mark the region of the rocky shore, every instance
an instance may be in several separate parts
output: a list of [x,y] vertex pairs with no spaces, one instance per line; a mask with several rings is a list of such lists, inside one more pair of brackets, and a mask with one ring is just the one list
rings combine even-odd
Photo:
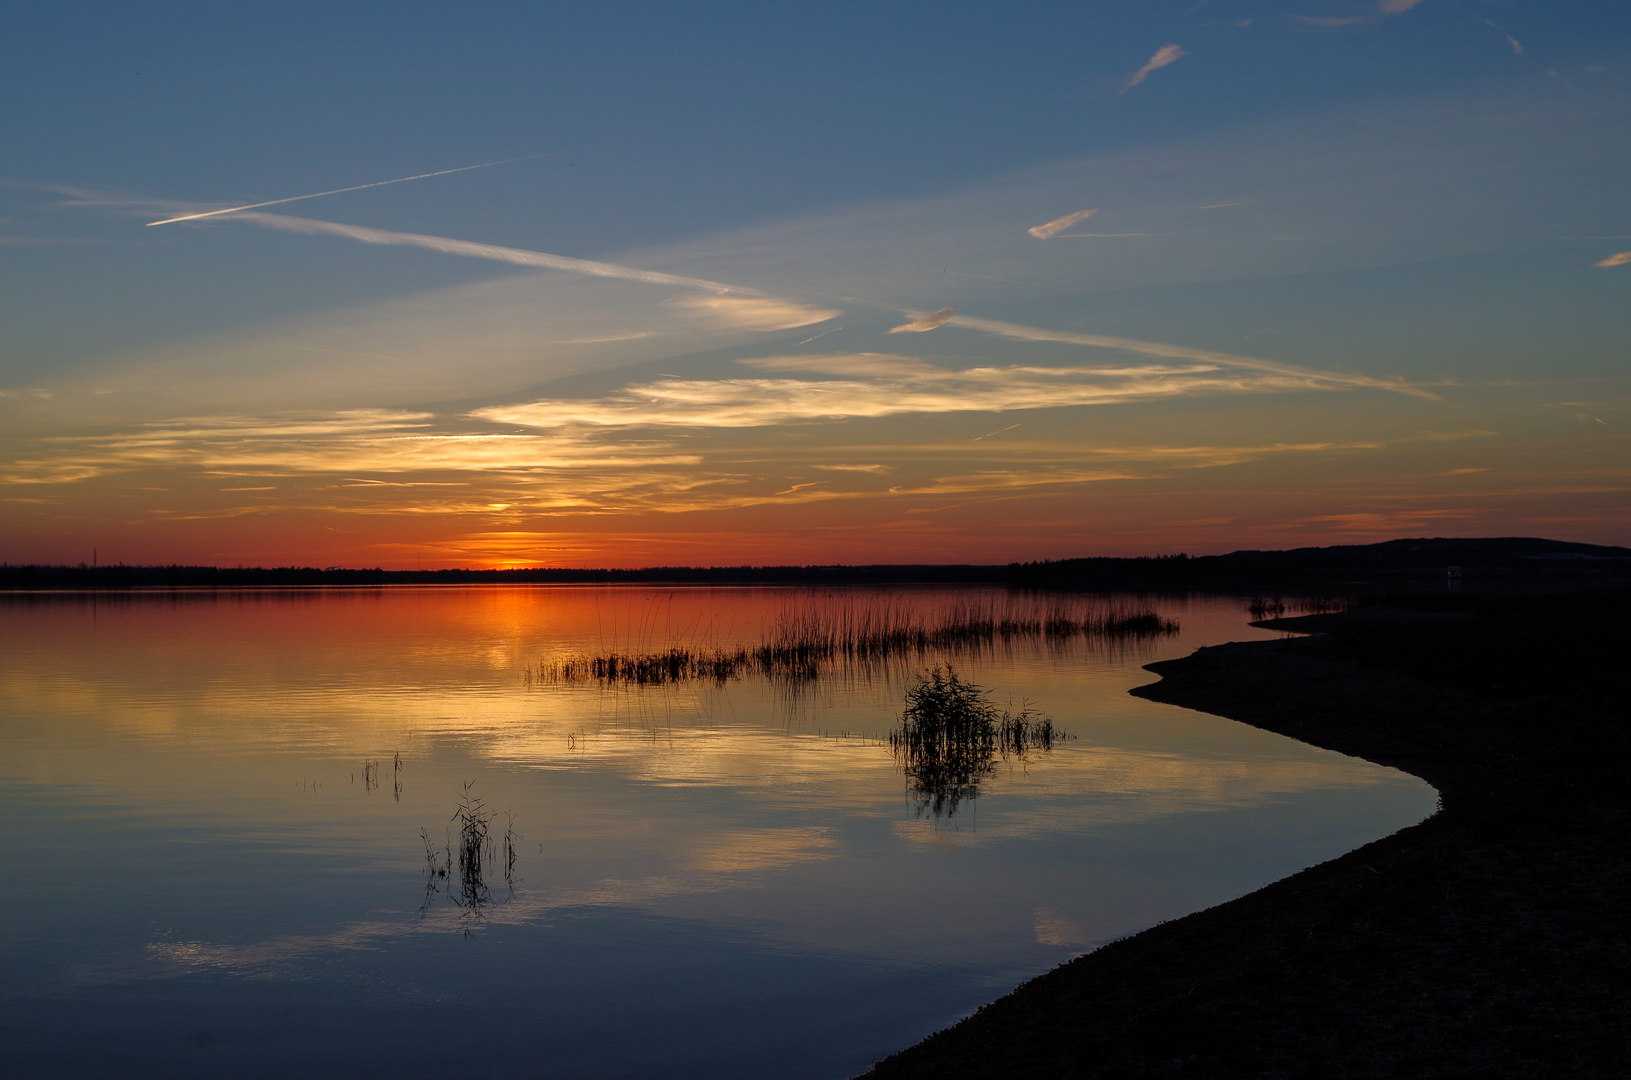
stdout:
[[1058,967],[947,1029],[874,1065],[867,1080],[1191,1076],[1218,1077],[1622,1077],[1631,1071],[1631,918],[1631,833],[1626,644],[1631,592],[1618,591],[1494,601],[1445,599],[1271,623],[1318,636],[1220,646],[1149,666],[1162,680],[1133,693],[1237,720],[1414,773],[1440,790],[1442,810],[1424,822],[1233,901],[1147,930]]

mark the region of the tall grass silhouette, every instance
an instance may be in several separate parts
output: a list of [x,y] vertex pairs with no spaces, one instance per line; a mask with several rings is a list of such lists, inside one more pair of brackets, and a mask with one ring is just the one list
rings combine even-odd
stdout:
[[985,688],[961,679],[949,665],[935,667],[917,678],[907,689],[899,728],[889,736],[890,747],[907,780],[907,789],[920,815],[931,812],[935,818],[954,816],[962,803],[978,797],[980,782],[996,770],[998,760],[1027,760],[1032,752],[1048,753],[1058,739],[1065,737],[1045,715],[1025,705],[1017,714],[999,709],[989,701]]
[[838,663],[865,666],[917,660],[934,654],[957,655],[1021,641],[1063,642],[1074,639],[1121,641],[1157,638],[1177,633],[1178,625],[1148,609],[1123,604],[1042,597],[956,598],[949,603],[923,604],[898,595],[874,596],[805,596],[784,602],[769,620],[758,645],[729,647],[674,644],[657,651],[619,652],[558,657],[540,663],[539,680],[558,683],[588,682],[648,686],[698,681],[719,684],[752,675],[793,682],[817,679]]

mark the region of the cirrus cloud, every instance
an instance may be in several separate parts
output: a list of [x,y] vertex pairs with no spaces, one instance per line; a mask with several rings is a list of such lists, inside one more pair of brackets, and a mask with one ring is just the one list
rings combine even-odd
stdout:
[[471,415],[479,420],[538,429],[687,427],[729,428],[874,418],[913,413],[997,412],[1132,402],[1201,395],[1339,390],[1398,385],[1191,349],[1181,364],[1142,361],[1088,365],[1044,366],[1009,365],[946,369],[906,356],[872,353],[764,357],[741,361],[746,366],[766,371],[803,372],[828,378],[781,378],[667,379],[631,385],[604,397],[583,399],[557,398],[477,409]]

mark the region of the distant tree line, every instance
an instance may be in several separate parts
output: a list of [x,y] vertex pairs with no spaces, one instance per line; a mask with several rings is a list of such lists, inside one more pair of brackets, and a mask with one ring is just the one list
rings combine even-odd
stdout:
[[997,565],[950,564],[664,567],[629,569],[550,568],[394,570],[371,568],[261,567],[0,564],[0,590],[195,588],[500,584],[1000,584],[1037,587],[1066,587],[1254,583],[1270,579],[1327,578],[1334,575],[1445,577],[1451,567],[1487,577],[1522,576],[1631,577],[1631,549],[1533,538],[1432,538],[1281,551],[1245,551],[1198,557],[1181,554],[1132,557],[1093,557]]

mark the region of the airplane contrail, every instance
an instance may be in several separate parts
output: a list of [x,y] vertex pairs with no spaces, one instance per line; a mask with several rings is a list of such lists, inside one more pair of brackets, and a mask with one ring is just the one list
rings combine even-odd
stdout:
[[844,329],[844,327],[840,326],[819,333],[796,343],[795,347],[801,346],[833,332]]
[[257,212],[242,214],[239,220],[283,231],[313,235],[334,235],[369,244],[416,247],[453,255],[492,260],[530,267],[554,269],[585,275],[702,290],[723,294],[763,296],[759,290],[709,280],[645,270],[622,265],[428,235],[407,233]]
[[1020,426],[1024,426],[1022,422],[998,430],[976,438],[970,441],[980,441],[1015,429]]
[[553,151],[508,159],[365,184],[323,192],[285,198],[241,206],[183,215],[145,224],[152,226],[205,218],[334,194],[349,192],[379,186],[455,173],[532,159],[570,151]]

